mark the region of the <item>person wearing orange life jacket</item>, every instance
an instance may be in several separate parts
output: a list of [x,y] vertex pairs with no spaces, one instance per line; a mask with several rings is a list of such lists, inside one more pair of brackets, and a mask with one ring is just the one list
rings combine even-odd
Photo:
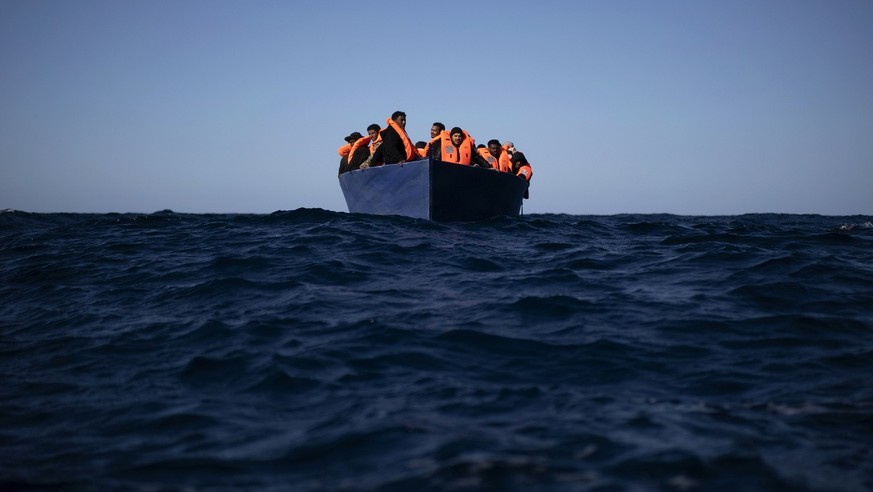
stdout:
[[418,152],[410,140],[405,130],[406,122],[406,114],[401,111],[395,111],[390,118],[386,120],[389,126],[381,131],[382,144],[378,146],[372,156],[372,165],[391,164],[395,164],[419,159]]
[[425,157],[430,153],[430,147],[436,143],[439,139],[441,133],[445,131],[445,125],[440,122],[433,122],[430,132],[430,139],[427,143],[425,147]]
[[370,139],[369,144],[369,150],[370,154],[368,158],[358,167],[363,169],[368,168],[372,162],[373,156],[376,150],[382,143],[381,134],[381,127],[377,124],[372,124],[367,127],[368,135]]
[[440,122],[434,122],[431,127],[430,132],[431,139],[432,139],[438,136],[444,131],[446,130],[446,128],[444,124]]
[[427,143],[423,141],[417,141],[415,145],[416,148],[418,153],[421,158],[426,158],[427,156]]
[[489,164],[491,168],[503,172],[511,172],[512,166],[508,152],[503,148],[498,140],[494,139],[488,141],[487,152],[480,152]]
[[516,151],[511,158],[512,168],[511,172],[517,176],[521,177],[529,183],[532,177],[532,168],[530,164],[523,153]]
[[346,142],[347,143],[340,147],[337,150],[340,157],[347,157],[350,151],[351,145],[350,135],[346,137],[343,138]]
[[488,151],[488,148],[483,144],[478,144],[476,147],[476,151],[484,158],[487,160],[488,155],[490,155]]
[[355,134],[361,135],[356,131],[343,139],[348,143],[338,148],[338,153],[341,157],[338,174],[342,174],[347,166],[347,164]]
[[355,139],[352,144],[348,159],[348,163],[345,169],[347,172],[361,168],[362,164],[370,157],[370,151],[368,145],[371,141],[371,137],[367,136],[363,136],[356,131],[353,135]]
[[503,149],[506,150],[510,157],[517,151],[515,147],[513,142],[509,141],[504,141],[502,145]]
[[490,167],[488,163],[479,153],[475,151],[475,140],[465,131],[458,127],[454,127],[450,132],[441,132],[440,136],[439,145],[431,145],[429,153],[429,157],[446,162],[464,165],[470,165],[487,168]]
[[523,176],[529,183],[532,176],[532,169],[524,154],[518,151],[515,147],[513,142],[509,141],[505,141],[502,146],[510,156],[510,159],[512,163],[512,169],[509,171],[518,176]]
[[371,156],[375,151],[377,147],[381,144],[381,133],[380,135],[381,127],[375,123],[368,126],[367,129],[368,134],[371,139],[369,146]]

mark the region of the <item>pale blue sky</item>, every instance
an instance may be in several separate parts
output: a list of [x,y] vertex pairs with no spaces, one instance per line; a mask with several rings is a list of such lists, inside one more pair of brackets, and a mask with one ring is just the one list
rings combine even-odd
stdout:
[[731,214],[754,212],[873,214],[873,2],[867,0],[689,1],[474,1],[457,3],[457,14],[434,2],[260,1],[85,1],[3,0],[0,13],[0,207],[39,212],[269,212],[304,207],[346,211],[336,174],[342,137],[401,110],[407,111],[410,137],[424,140],[433,121],[465,128],[480,142],[512,139],[532,162],[535,175],[525,213],[613,214],[620,213]]

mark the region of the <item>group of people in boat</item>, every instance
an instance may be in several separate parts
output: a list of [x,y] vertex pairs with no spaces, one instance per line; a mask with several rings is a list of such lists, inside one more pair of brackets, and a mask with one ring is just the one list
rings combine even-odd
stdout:
[[516,149],[511,141],[488,140],[487,145],[476,145],[474,138],[458,126],[447,132],[444,124],[436,122],[431,126],[429,142],[419,141],[413,144],[405,130],[406,124],[406,114],[401,111],[396,111],[386,120],[387,126],[382,129],[377,123],[367,127],[367,137],[356,131],[345,138],[346,144],[339,148],[338,152],[341,157],[339,173],[376,166],[395,164],[428,158],[461,165],[475,166],[513,174],[524,179],[529,183],[532,176],[532,169],[524,154]]

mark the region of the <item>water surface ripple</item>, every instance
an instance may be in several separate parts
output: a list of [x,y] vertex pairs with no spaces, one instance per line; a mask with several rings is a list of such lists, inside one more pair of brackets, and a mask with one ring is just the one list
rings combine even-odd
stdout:
[[598,490],[867,491],[873,486],[873,218],[773,214],[713,217],[658,215],[579,216],[542,214],[459,225],[302,209],[265,215],[115,214],[32,214],[7,210],[0,218],[0,488],[17,490]]

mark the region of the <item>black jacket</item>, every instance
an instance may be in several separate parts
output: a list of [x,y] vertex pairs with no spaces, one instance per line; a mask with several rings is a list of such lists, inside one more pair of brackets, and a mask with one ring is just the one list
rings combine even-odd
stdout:
[[348,160],[348,164],[346,170],[350,171],[353,170],[359,169],[362,163],[364,163],[370,155],[370,151],[369,146],[363,145],[357,149],[353,155],[349,156]]
[[406,151],[401,137],[390,125],[387,128],[381,131],[382,143],[374,153],[372,162],[375,164],[394,164],[406,161]]

